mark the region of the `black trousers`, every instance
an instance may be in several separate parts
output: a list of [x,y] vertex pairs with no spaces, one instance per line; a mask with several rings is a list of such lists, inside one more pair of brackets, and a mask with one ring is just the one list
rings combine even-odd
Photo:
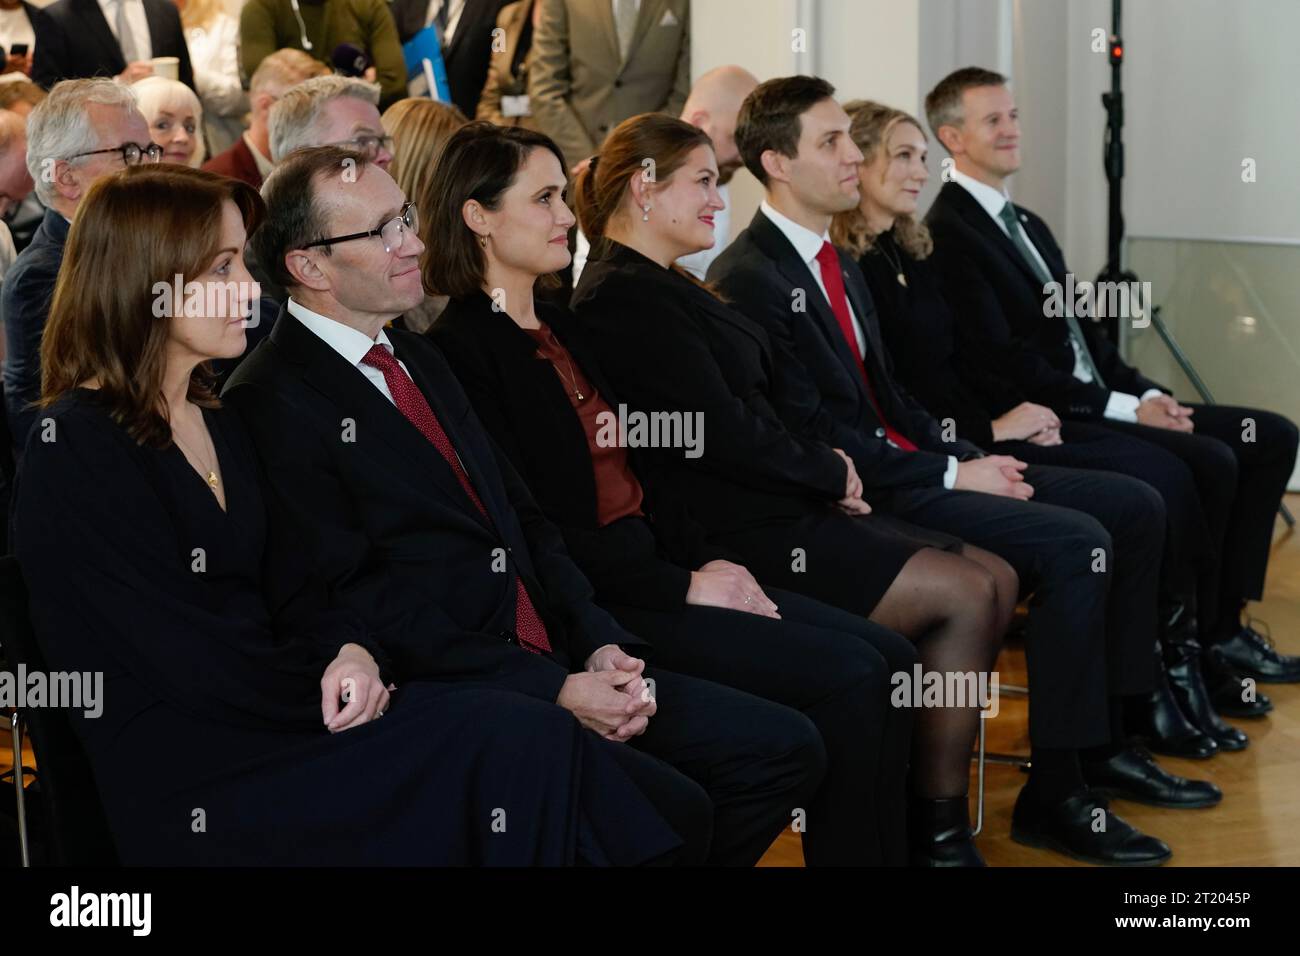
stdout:
[[626,629],[652,642],[651,660],[674,671],[717,682],[800,710],[816,725],[826,748],[827,768],[823,783],[804,810],[802,840],[807,865],[906,865],[907,855],[905,815],[906,781],[912,719],[911,710],[890,706],[891,674],[910,671],[919,657],[912,642],[861,617],[796,594],[772,589],[766,592],[778,606],[781,620],[715,607],[685,605],[677,612],[612,605],[607,608]]
[[[642,788],[688,845],[678,851],[680,862],[698,862],[700,841],[709,847],[706,862],[713,865],[753,866],[793,818],[796,810],[808,807],[822,782],[826,764],[826,751],[814,723],[798,711],[725,686],[647,665],[643,677],[653,681],[657,710],[644,733],[624,743],[607,742],[624,768]],[[700,788],[712,806],[711,828],[701,821]],[[698,786],[689,786],[679,776],[683,775]]]
[[1141,439],[1098,424],[1064,421],[1061,428],[1062,445],[1044,447],[1023,441],[999,442],[990,448],[990,452],[1012,455],[1031,464],[1116,473],[1139,479],[1157,490],[1164,502],[1166,514],[1164,550],[1161,565],[1163,589],[1170,595],[1194,592],[1198,581],[1211,577],[1217,567],[1216,550],[1193,473],[1186,463],[1175,454]]
[[1153,649],[1158,635],[1157,595],[1166,512],[1158,492],[1142,482],[1121,475],[1031,465],[1024,475],[1036,492],[1030,502],[979,493],[931,488],[897,490],[881,506],[910,522],[947,533],[1002,557],[1017,570],[1024,588],[1033,590],[1026,649],[1030,688],[1030,740],[1037,747],[1080,748],[1102,744],[1110,738],[1107,696],[1145,693],[1155,686]]
[[1217,564],[1213,577],[1202,590],[1202,615],[1212,621],[1219,616],[1225,623],[1210,638],[1230,637],[1239,603],[1262,597],[1275,516],[1294,466],[1300,435],[1295,424],[1279,414],[1245,407],[1193,405],[1195,432],[1182,433],[1130,423],[1106,422],[1104,426],[1170,452],[1186,464],[1193,476],[1210,530]]

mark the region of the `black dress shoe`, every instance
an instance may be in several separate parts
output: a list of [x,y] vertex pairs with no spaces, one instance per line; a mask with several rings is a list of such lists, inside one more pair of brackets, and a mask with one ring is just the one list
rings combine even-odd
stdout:
[[1222,790],[1211,782],[1180,777],[1170,773],[1157,765],[1149,753],[1139,748],[1129,747],[1103,761],[1082,761],[1081,766],[1084,779],[1092,791],[1108,797],[1124,799],[1165,808],[1200,808],[1214,806],[1221,802]]
[[1124,720],[1125,728],[1130,736],[1143,742],[1155,753],[1192,759],[1206,759],[1218,753],[1218,746],[1214,740],[1197,729],[1181,711],[1174,697],[1165,674],[1163,660],[1157,644],[1156,650],[1157,670],[1157,687],[1149,695],[1126,698]]
[[1239,674],[1267,683],[1289,683],[1300,682],[1300,657],[1281,654],[1275,648],[1271,639],[1261,634],[1248,624],[1226,641],[1216,644],[1226,659]]
[[1170,688],[1180,710],[1199,731],[1214,740],[1220,751],[1241,751],[1249,745],[1249,738],[1241,731],[1224,722],[1212,706],[1209,693],[1202,679],[1199,644],[1192,641],[1165,644],[1165,667]]
[[919,867],[984,867],[986,863],[975,847],[969,817],[968,796],[912,801],[908,822],[911,835],[910,864]]
[[1060,802],[1045,807],[1037,803],[1026,786],[1019,794],[1013,813],[1011,839],[1024,845],[1050,849],[1075,859],[1099,865],[1120,866],[1155,866],[1166,862],[1173,854],[1163,841],[1143,834],[1109,811],[1108,800],[1085,789]]
[[[1219,647],[1212,645],[1203,649],[1202,658],[1202,673],[1215,711],[1224,716],[1242,719],[1254,719],[1261,718],[1273,710],[1272,700],[1253,686],[1253,680],[1241,676],[1226,659]],[[1252,680],[1252,685],[1247,694],[1246,680]]]

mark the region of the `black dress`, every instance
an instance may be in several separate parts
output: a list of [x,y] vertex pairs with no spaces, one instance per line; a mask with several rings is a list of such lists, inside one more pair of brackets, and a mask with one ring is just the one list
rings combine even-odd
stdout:
[[51,423],[33,431],[15,492],[15,548],[29,588],[34,632],[51,669],[103,673],[102,715],[72,717],[89,757],[121,859],[127,864],[499,864],[638,863],[662,856],[681,841],[567,710],[510,692],[418,682],[397,690],[385,717],[333,735],[322,727],[319,680],[335,649],[347,642],[368,644],[361,621],[322,613],[316,641],[273,635],[259,587],[266,518],[253,451],[232,412],[204,410],[220,463],[228,512],[174,445],[160,451],[141,446],[116,424],[91,391],[75,390],[44,413]]
[[[911,714],[889,704],[890,675],[910,670],[917,654],[910,641],[867,620],[792,592],[765,589],[782,614],[779,620],[724,608],[687,604],[691,570],[715,559],[742,559],[700,542],[701,528],[684,535],[698,547],[680,564],[671,563],[657,537],[659,523],[653,501],[643,500],[646,512],[605,520],[599,512],[600,491],[593,443],[578,411],[593,404],[617,407],[620,399],[595,362],[569,311],[538,302],[537,314],[567,352],[558,367],[540,353],[536,342],[482,292],[452,300],[429,334],[443,352],[474,406],[475,413],[528,485],[545,514],[562,530],[568,550],[595,587],[597,602],[630,631],[652,642],[646,656],[658,665],[742,690],[801,710],[814,721],[825,743],[829,765],[825,781],[807,811],[822,823],[802,835],[807,866],[903,864],[906,860],[904,802]],[[635,483],[641,455],[632,448],[625,453]]]
[[782,399],[781,390],[791,385],[764,329],[679,272],[666,269],[632,249],[607,239],[598,243],[573,297],[573,312],[600,365],[632,413],[697,415],[703,426],[703,452],[693,459],[676,447],[645,448],[647,490],[656,501],[667,502],[707,530],[709,543],[736,552],[760,581],[801,593],[864,616],[872,611],[910,557],[923,546],[960,550],[959,540],[879,514],[850,517],[834,506],[845,490],[846,467],[839,455],[818,437],[804,433],[802,423],[784,421],[778,409],[798,406]]

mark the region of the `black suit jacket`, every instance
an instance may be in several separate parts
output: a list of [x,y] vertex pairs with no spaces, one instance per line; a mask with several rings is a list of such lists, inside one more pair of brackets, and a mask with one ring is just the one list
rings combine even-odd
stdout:
[[[1111,390],[1137,395],[1160,386],[1124,362],[1096,322],[1079,319],[1090,351],[1107,387],[1078,380],[1071,374],[1076,362],[1065,317],[1048,316],[1045,304],[1048,296],[1037,276],[996,222],[961,184],[950,182],[943,186],[925,218],[934,239],[933,263],[947,298],[958,317],[965,353],[1009,379],[1033,401],[1050,407],[1064,418],[1102,419]],[[1067,269],[1062,253],[1045,222],[1031,212],[1016,205],[1024,229],[1055,280],[1065,286]]]
[[687,278],[616,242],[598,241],[573,297],[573,309],[602,368],[631,410],[646,413],[701,413],[704,427],[703,454],[688,460],[681,448],[648,448],[644,457],[653,464],[644,478],[657,500],[680,501],[695,521],[717,534],[760,527],[771,520],[798,519],[844,497],[847,465],[824,441],[789,429],[777,409],[785,405],[778,358],[764,329]]
[[[599,603],[677,611],[683,607],[692,569],[718,558],[737,561],[736,557],[705,543],[705,533],[674,500],[658,503],[646,488],[642,507],[648,518],[627,517],[604,526],[598,524],[596,486],[588,437],[551,362],[539,355],[534,340],[504,312],[492,309],[492,300],[482,292],[451,302],[428,333],[441,349],[469,397],[476,414],[526,482],[547,517],[561,528],[569,553],[592,582]],[[620,403],[570,313],[558,306],[538,302],[537,313],[569,352],[576,367],[612,410]],[[627,449],[633,470],[639,474],[645,465],[640,449]],[[680,555],[683,566],[668,561],[671,554]],[[663,522],[656,519],[661,509],[670,515]]]
[[[864,361],[884,418],[919,447],[917,452],[901,451],[886,441],[883,422],[873,406],[857,364],[829,304],[801,257],[775,224],[760,209],[749,225],[711,265],[708,277],[746,315],[760,322],[788,356],[781,366],[784,376],[799,379],[802,387],[784,391],[802,402],[782,410],[785,417],[851,455],[865,487],[871,491],[910,486],[941,486],[950,455],[966,458],[982,454],[976,446],[961,439],[945,443],[941,425],[895,381],[891,364],[883,343],[871,294],[849,255],[837,249],[847,297],[868,341]],[[806,309],[797,312],[792,306],[800,292]]]
[[[31,77],[34,82],[47,89],[62,79],[118,75],[126,66],[119,44],[96,0],[58,0],[43,11],[45,15],[40,25],[33,23],[38,32]],[[195,80],[177,6],[169,0],[143,0],[153,56],[175,56],[179,58],[178,79],[193,89]]]
[[[398,679],[426,678],[486,682],[554,701],[567,674],[603,644],[641,644],[590,602],[591,586],[566,554],[558,531],[543,517],[522,482],[486,434],[438,349],[422,336],[390,329],[390,342],[442,424],[487,511],[489,521],[475,507],[438,451],[362,374],[284,309],[271,335],[238,367],[222,396],[242,414],[262,458],[271,501],[266,573],[268,601],[280,624],[288,626],[335,606],[356,614],[372,628]],[[514,630],[517,574],[547,626],[553,653],[541,656],[521,649]]]
[[[500,10],[509,0],[467,0],[450,43],[443,48],[443,56],[453,103],[470,119],[474,119],[478,102],[486,82],[493,41],[492,33]],[[402,43],[406,43],[424,27],[430,0],[392,0],[390,7]]]

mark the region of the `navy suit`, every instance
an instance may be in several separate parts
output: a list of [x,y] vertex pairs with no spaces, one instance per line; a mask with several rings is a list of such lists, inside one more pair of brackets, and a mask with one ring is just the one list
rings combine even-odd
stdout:
[[4,318],[6,345],[3,373],[5,402],[15,459],[19,456],[37,413],[30,405],[39,399],[41,391],[41,369],[40,346],[70,224],[60,213],[48,208],[29,246],[17,258],[5,278],[0,295],[0,313]]
[[[486,433],[441,353],[427,338],[398,330],[387,331],[395,352],[442,425],[487,513],[475,507],[442,455],[363,374],[285,310],[270,334],[233,374],[222,396],[241,413],[262,459],[270,500],[266,591],[272,612],[285,627],[338,607],[363,619],[389,658],[396,680],[431,679],[488,685],[554,703],[570,672],[581,671],[588,656],[603,644],[617,644],[640,656],[649,649],[591,601],[592,588],[512,467]],[[611,751],[644,786],[652,788],[670,819],[688,815],[696,780],[715,805],[711,861],[752,865],[819,785],[826,758],[821,738],[808,718],[786,707],[707,682],[647,667],[646,675],[654,679],[659,710],[645,734]],[[515,630],[516,578],[521,579],[548,632],[552,652],[538,655],[521,648]]]

